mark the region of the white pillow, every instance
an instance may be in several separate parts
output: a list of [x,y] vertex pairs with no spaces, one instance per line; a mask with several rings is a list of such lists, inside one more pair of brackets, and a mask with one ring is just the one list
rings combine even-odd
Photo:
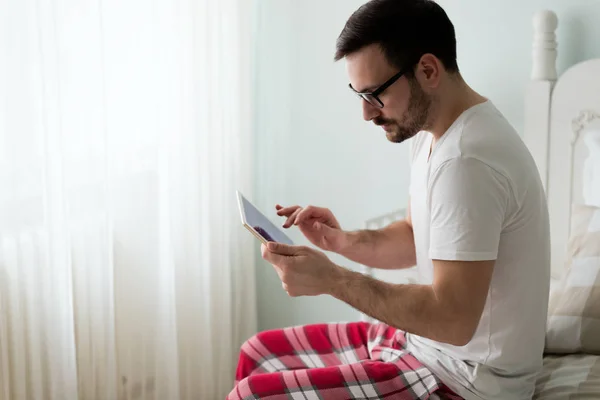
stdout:
[[546,353],[577,353],[600,354],[600,226],[594,224],[594,220],[600,217],[600,207],[578,205],[573,208],[571,234],[569,241],[567,272],[556,289],[551,291],[546,336]]
[[583,197],[585,204],[600,207],[600,131],[595,130],[585,135],[584,140],[588,150],[588,156],[585,161],[583,168]]

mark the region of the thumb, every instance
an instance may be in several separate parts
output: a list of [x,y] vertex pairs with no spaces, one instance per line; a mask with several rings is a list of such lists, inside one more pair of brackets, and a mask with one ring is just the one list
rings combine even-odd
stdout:
[[286,244],[275,242],[269,242],[267,245],[268,250],[273,253],[281,255],[289,256],[293,256],[298,254],[299,250],[298,246],[291,246]]

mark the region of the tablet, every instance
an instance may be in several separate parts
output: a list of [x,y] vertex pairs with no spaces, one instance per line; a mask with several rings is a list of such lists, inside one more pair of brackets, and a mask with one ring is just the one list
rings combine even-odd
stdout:
[[238,191],[236,191],[238,202],[239,210],[243,226],[246,228],[265,244],[268,242],[277,242],[292,245],[294,244],[289,238],[255,207]]

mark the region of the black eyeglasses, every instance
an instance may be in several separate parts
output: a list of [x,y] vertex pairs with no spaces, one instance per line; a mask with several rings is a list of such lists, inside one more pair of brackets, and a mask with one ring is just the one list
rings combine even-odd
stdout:
[[371,92],[358,92],[349,84],[350,89],[351,89],[360,97],[372,105],[379,108],[383,108],[384,106],[383,102],[379,98],[378,96],[399,79],[403,75],[404,75],[407,69],[403,69],[375,90]]

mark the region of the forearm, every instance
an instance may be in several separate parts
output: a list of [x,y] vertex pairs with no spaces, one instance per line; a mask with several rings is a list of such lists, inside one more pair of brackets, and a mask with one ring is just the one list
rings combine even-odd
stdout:
[[465,345],[470,339],[473,334],[461,322],[460,315],[449,307],[436,294],[432,285],[403,285],[391,284],[376,280],[368,276],[341,268],[339,276],[331,291],[331,295],[379,321],[407,332],[441,342],[449,343],[459,346]]
[[416,259],[414,237],[412,228],[407,221],[403,220],[394,223],[385,228],[378,230],[363,230],[347,233],[347,239],[345,244],[339,253],[348,259],[373,268],[386,269],[399,269],[413,267],[416,263]]

